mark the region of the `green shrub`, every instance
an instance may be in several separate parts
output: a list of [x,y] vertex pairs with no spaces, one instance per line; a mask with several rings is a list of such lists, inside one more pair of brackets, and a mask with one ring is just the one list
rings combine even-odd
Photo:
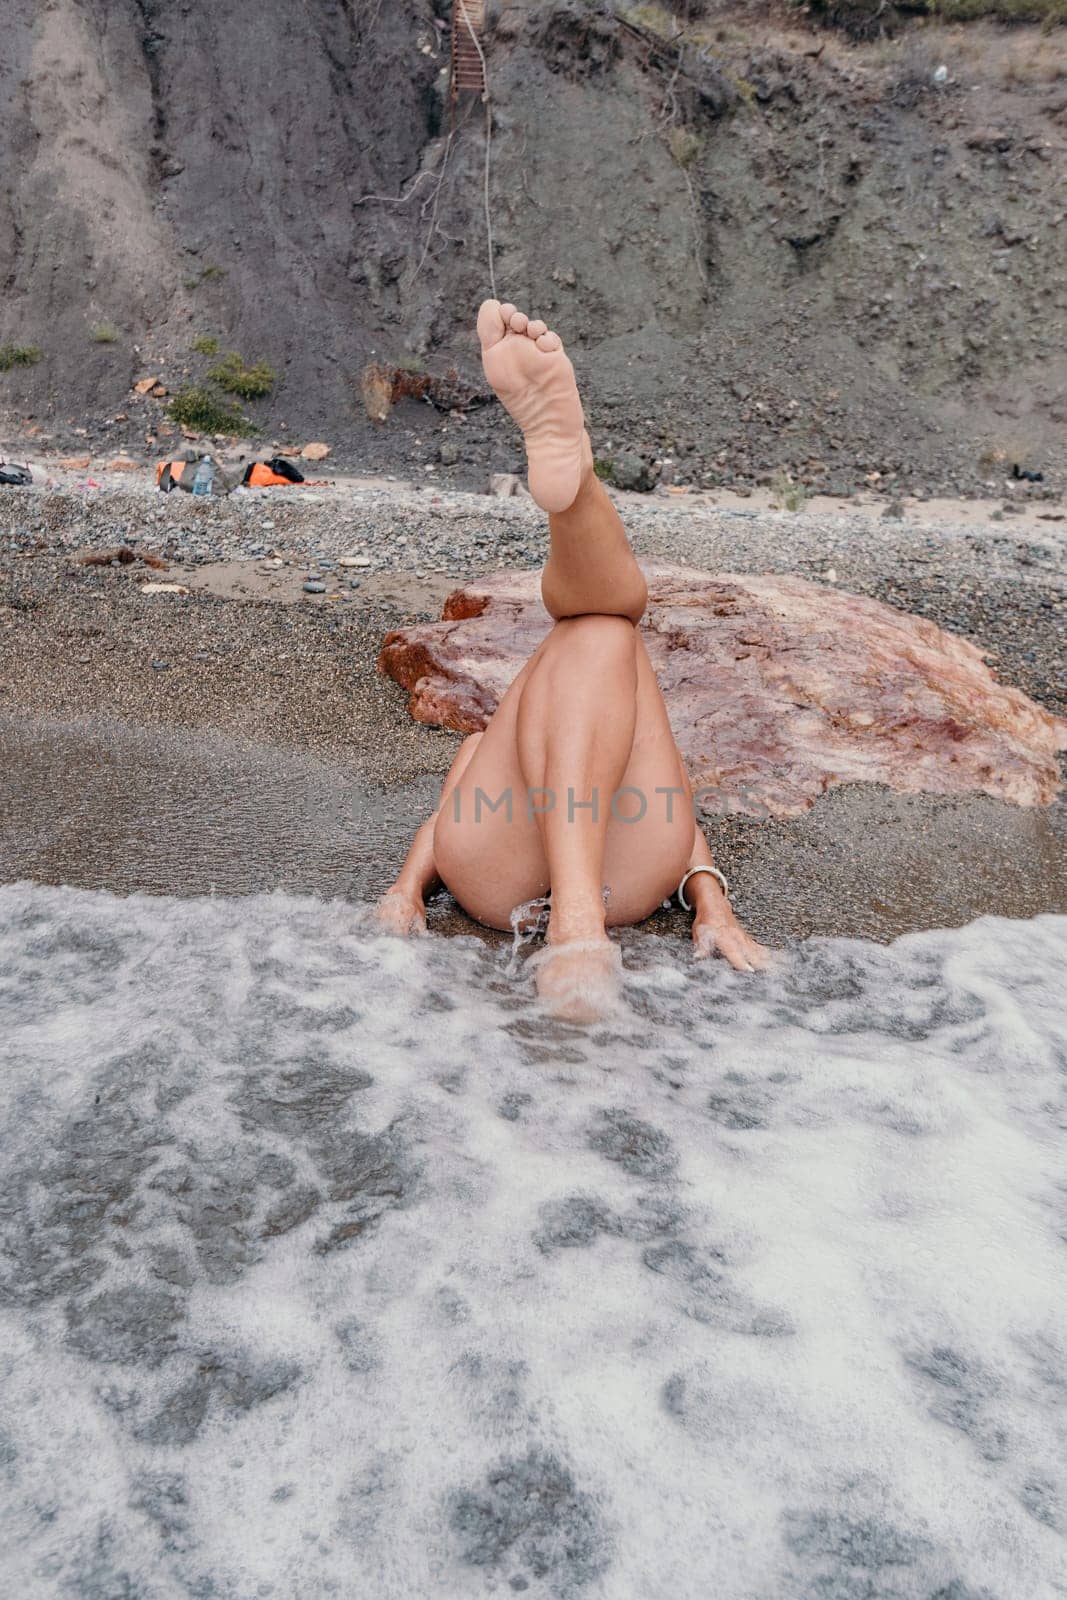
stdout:
[[249,366],[237,352],[230,351],[221,362],[208,372],[209,378],[227,392],[246,400],[262,398],[270,394],[276,380],[276,374],[263,360]]
[[204,335],[198,337],[192,341],[192,349],[198,353],[207,356],[217,355],[219,348],[219,341],[216,337]]
[[686,169],[696,161],[702,152],[704,145],[703,139],[697,134],[683,127],[675,126],[668,131],[667,140],[672,157],[681,168]]
[[987,18],[1004,23],[1044,23],[1048,28],[1067,21],[1067,0],[793,0],[806,10],[855,39],[867,40],[898,33],[907,17],[931,17],[947,23]]
[[194,291],[204,283],[221,279],[227,277],[227,269],[213,264],[209,264],[201,269],[198,273],[183,280],[183,287],[189,291]]
[[9,343],[0,346],[0,372],[4,372],[16,367],[25,367],[34,365],[41,360],[41,350],[35,346],[17,346]]
[[797,512],[803,507],[809,497],[805,487],[794,482],[788,473],[783,471],[776,475],[770,486],[779,508],[791,512]]
[[120,337],[119,331],[110,324],[106,323],[97,323],[91,326],[89,332],[92,342],[100,344],[113,344],[118,342]]
[[214,390],[206,386],[190,386],[175,393],[168,407],[169,417],[182,426],[202,433],[236,435],[254,431],[237,408],[226,403]]

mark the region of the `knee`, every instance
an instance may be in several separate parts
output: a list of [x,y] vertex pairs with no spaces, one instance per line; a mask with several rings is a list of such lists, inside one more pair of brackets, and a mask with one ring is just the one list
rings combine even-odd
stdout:
[[585,665],[617,668],[636,664],[636,636],[634,624],[624,616],[595,613],[589,613],[560,620],[552,632],[558,654],[580,659]]
[[[610,612],[605,609],[595,614],[608,618],[612,616],[633,626],[639,623],[647,605],[648,594],[646,581],[635,560],[631,564],[632,570],[612,584],[609,595],[597,595],[598,601],[610,598],[612,603]],[[578,620],[585,614],[571,610],[564,602],[572,598],[572,593],[560,594],[561,586],[554,581],[550,567],[546,567],[542,577],[542,599],[550,615],[558,621]]]

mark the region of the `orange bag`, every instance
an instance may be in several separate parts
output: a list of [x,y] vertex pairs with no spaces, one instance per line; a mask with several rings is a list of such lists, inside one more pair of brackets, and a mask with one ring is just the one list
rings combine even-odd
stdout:
[[275,472],[268,464],[256,462],[251,468],[244,481],[250,486],[263,487],[274,486],[291,487],[295,486],[293,480]]

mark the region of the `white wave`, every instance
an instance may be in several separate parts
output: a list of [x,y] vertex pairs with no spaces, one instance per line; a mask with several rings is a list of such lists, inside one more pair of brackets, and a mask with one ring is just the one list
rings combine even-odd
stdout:
[[1067,1593],[1064,1311],[1067,918],[991,920],[878,945],[813,940],[755,979],[693,964],[682,945],[636,932],[625,939],[630,1015],[593,1030],[545,1022],[525,981],[507,977],[508,950],[468,936],[401,942],[379,936],[351,906],[278,896],[236,900],[130,898],[18,884],[0,890],[0,1112],[2,1123],[0,1566],[6,1592],[21,1596],[228,1597],[592,1596],[615,1600],[1040,1600]]

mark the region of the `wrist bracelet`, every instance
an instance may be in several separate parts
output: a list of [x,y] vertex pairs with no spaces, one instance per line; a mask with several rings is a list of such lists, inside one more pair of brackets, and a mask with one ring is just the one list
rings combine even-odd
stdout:
[[697,874],[704,873],[711,875],[718,881],[727,900],[729,900],[729,889],[727,881],[723,873],[717,867],[706,865],[698,865],[688,870],[684,875],[677,891],[679,903],[684,910],[688,912],[692,909],[684,894],[685,887],[690,878]]

